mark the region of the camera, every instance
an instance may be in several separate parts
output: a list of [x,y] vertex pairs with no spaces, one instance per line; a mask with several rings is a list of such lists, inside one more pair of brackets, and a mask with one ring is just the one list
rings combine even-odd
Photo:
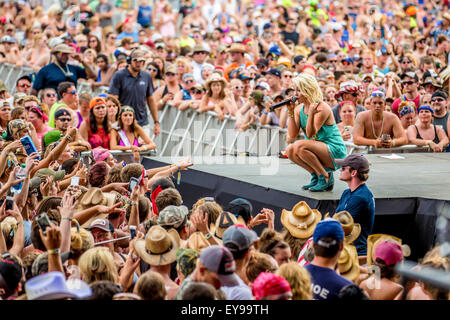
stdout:
[[36,221],[42,231],[45,236],[46,234],[46,228],[51,226],[50,221],[48,217],[47,213],[43,212],[37,216]]

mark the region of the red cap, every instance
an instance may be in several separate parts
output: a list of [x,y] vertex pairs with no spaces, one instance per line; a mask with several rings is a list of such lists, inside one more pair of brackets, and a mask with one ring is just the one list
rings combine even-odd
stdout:
[[378,258],[382,259],[388,266],[391,265],[397,264],[399,262],[403,259],[403,252],[401,247],[398,243],[390,241],[382,241],[376,246],[375,251],[374,257],[375,261]]

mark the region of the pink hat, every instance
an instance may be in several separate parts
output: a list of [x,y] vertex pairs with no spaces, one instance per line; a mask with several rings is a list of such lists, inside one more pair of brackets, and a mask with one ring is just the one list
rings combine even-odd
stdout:
[[387,265],[393,265],[399,262],[403,259],[403,254],[402,247],[398,243],[390,241],[382,241],[376,246],[375,251],[374,257],[375,261],[378,258],[382,259],[386,264]]
[[101,161],[103,161],[109,157],[110,153],[107,149],[100,148],[96,148],[92,151],[94,159],[96,162]]
[[269,272],[261,272],[258,276],[253,283],[252,288],[252,293],[256,300],[260,300],[269,298],[274,298],[282,295],[292,291],[289,284],[285,278]]

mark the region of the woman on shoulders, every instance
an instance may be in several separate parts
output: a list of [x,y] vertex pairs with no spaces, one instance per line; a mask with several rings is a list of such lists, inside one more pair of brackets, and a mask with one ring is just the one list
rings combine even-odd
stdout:
[[[156,149],[156,145],[145,132],[141,126],[137,124],[134,109],[128,106],[123,106],[119,112],[118,125],[119,129],[111,131],[111,150],[120,150],[124,151],[129,150],[133,151],[136,162],[139,158],[139,152]],[[143,144],[139,144],[139,138],[143,139]]]
[[110,127],[107,114],[107,103],[103,98],[99,97],[95,97],[90,101],[89,120],[83,121],[79,129],[82,138],[90,144],[93,149],[98,147],[102,147],[106,149],[110,149]]
[[428,106],[421,106],[418,110],[418,121],[417,125],[414,124],[408,127],[407,132],[407,136],[410,143],[419,146],[427,146],[434,152],[443,152],[445,146],[449,145],[449,140],[445,133],[443,129],[432,124],[433,116],[434,112],[432,108]]

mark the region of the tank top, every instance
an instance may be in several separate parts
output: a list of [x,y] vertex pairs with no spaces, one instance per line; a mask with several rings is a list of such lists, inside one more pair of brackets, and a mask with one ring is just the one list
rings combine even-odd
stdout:
[[88,124],[88,141],[93,149],[99,147],[101,147],[108,150],[110,149],[110,134],[106,132],[104,128],[97,128],[97,132],[96,133],[92,133],[88,120],[86,120]]
[[[167,94],[171,92],[168,90],[168,85],[165,85],[162,96],[163,97]],[[181,85],[179,83],[178,85],[181,91],[183,89]]]
[[[119,133],[120,140],[119,143],[120,146],[129,146],[130,144],[130,142],[128,141],[123,141],[122,137],[123,137],[128,139],[124,130],[120,130]],[[133,144],[134,145],[139,147],[138,139],[135,137]]]
[[[437,126],[433,125],[435,134],[435,138],[432,141],[436,144],[438,144],[440,142],[437,132],[436,127]],[[418,139],[424,140],[421,136],[418,129],[416,125],[414,125],[416,129],[417,134],[416,137]]]

